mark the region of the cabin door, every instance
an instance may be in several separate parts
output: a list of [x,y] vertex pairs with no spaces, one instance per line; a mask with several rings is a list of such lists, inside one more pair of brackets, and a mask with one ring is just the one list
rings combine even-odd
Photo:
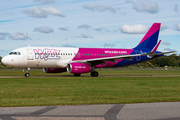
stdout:
[[30,48],[28,48],[27,51],[27,60],[33,60],[34,59],[33,56],[33,50]]

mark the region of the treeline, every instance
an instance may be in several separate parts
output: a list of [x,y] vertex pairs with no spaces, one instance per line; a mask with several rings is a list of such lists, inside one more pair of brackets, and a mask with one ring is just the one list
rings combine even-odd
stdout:
[[156,67],[163,67],[167,66],[176,67],[180,67],[180,55],[173,54],[169,56],[165,55],[161,57],[154,59],[150,61],[149,62]]
[[1,62],[2,58],[0,55],[0,69],[6,68],[8,67]]
[[[167,66],[176,67],[180,67],[180,55],[173,54],[169,56],[165,55],[161,57],[145,62],[143,62],[139,64],[133,65],[135,66],[140,67],[138,66],[149,67],[163,67]],[[0,67],[1,69],[6,68],[6,69],[8,68],[12,68],[5,65],[1,62],[2,57],[0,55]]]

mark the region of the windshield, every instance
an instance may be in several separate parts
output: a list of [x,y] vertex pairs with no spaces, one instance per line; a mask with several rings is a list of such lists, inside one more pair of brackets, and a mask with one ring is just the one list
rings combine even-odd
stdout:
[[21,55],[20,52],[10,52],[9,55]]

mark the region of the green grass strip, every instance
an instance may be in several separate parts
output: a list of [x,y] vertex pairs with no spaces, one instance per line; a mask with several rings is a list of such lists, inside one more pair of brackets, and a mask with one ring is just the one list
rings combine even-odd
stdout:
[[43,77],[34,78],[28,77],[30,78],[0,78],[0,107],[19,106],[28,106],[61,105],[98,104],[111,104],[134,103],[159,102],[172,101],[180,101],[180,77],[96,77],[98,78],[90,77],[47,77],[49,78]]

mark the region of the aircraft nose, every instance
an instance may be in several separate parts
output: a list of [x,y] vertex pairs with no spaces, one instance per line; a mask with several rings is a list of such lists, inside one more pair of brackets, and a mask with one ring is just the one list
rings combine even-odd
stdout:
[[1,61],[4,65],[8,65],[8,62],[7,57],[3,57]]

